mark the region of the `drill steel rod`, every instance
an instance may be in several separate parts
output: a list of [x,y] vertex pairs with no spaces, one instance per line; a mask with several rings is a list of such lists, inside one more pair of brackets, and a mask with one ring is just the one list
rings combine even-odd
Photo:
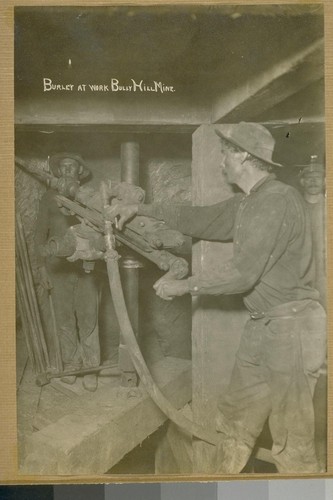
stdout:
[[[184,259],[177,257],[165,250],[160,251],[149,245],[138,231],[128,223],[122,232],[115,230],[115,238],[121,243],[157,265],[162,271],[169,271],[170,267],[173,266],[175,261],[184,261]],[[57,200],[61,206],[63,206],[82,219],[90,223],[94,229],[103,233],[104,229],[104,222],[100,212],[94,208],[85,205],[76,200],[71,200],[65,196],[58,194]],[[26,162],[20,158],[15,157],[15,163],[29,173],[50,186],[54,189],[58,190],[58,183],[59,179],[48,173],[42,170],[35,169]],[[129,143],[130,149],[134,147],[133,152],[135,152],[135,144]],[[134,160],[134,156],[130,161]]]
[[18,213],[18,225],[21,243],[22,251],[21,256],[23,259],[23,271],[25,279],[27,284],[28,296],[31,308],[36,326],[36,330],[45,360],[47,366],[49,367],[49,357],[40,316],[39,308],[36,295],[33,281],[31,265],[25,238],[24,235],[23,225],[20,217]]
[[56,367],[59,372],[64,370],[63,369],[63,365],[61,353],[61,348],[58,334],[56,318],[54,308],[52,296],[50,292],[51,291],[48,291],[48,295],[50,311],[51,315],[51,333],[55,351],[55,361]]
[[21,260],[21,265],[23,278],[27,292],[27,297],[30,307],[35,328],[36,336],[38,340],[46,367],[50,368],[49,358],[42,325],[34,286],[32,276],[32,271],[24,234],[22,222],[19,213],[16,217],[17,222],[16,226],[17,230],[17,241],[19,260]]
[[32,336],[25,309],[23,302],[19,285],[17,283],[16,288],[18,306],[21,318],[22,325],[22,329],[26,344],[29,358],[33,369],[36,374],[40,370],[37,370],[37,363],[34,354],[32,343],[33,343]]
[[52,379],[57,378],[61,378],[74,375],[76,376],[88,374],[102,372],[104,371],[108,374],[105,376],[117,376],[122,375],[117,365],[101,365],[99,366],[82,368],[74,370],[69,370],[57,372],[45,372],[38,375],[36,379],[36,385],[41,386],[48,384]]
[[47,365],[45,359],[43,351],[41,346],[40,339],[36,327],[36,323],[29,299],[27,288],[23,275],[21,265],[19,264],[17,272],[18,278],[18,290],[20,291],[21,297],[22,302],[25,313],[26,321],[32,342],[32,345],[36,361],[36,366],[37,372],[41,372],[45,371]]
[[32,324],[32,329],[34,337],[36,340],[36,344],[43,360],[43,365],[49,368],[49,359],[42,326],[34,287],[32,277],[30,262],[24,240],[22,238],[22,227],[18,226],[18,239],[17,237],[19,262],[21,266],[21,271],[24,297],[26,302]]
[[[184,260],[174,255],[166,250],[157,250],[148,245],[136,232],[126,227],[122,232],[115,230],[114,235],[115,239],[124,245],[128,247],[155,264],[163,271],[168,271],[175,260]],[[71,200],[61,195],[57,195],[56,197],[60,204],[79,217],[91,224],[94,228],[96,230],[102,233],[104,232],[104,221],[101,213],[94,209],[83,205],[76,201]]]
[[25,332],[26,338],[30,338],[33,353],[33,357],[35,370],[39,373],[45,371],[46,367],[38,337],[36,334],[36,330],[28,298],[27,293],[26,287],[23,279],[22,272],[20,264],[19,264],[16,271],[17,281],[17,289],[19,300],[21,307],[22,320],[26,329]]

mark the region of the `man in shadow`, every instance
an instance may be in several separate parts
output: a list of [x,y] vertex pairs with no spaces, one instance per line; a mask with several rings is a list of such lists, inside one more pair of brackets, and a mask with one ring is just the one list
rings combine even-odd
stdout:
[[[36,225],[35,240],[40,284],[50,293],[54,307],[57,333],[59,338],[64,371],[71,371],[100,365],[100,350],[98,326],[98,309],[99,299],[98,284],[94,272],[86,273],[80,261],[72,262],[60,257],[42,257],[40,250],[50,237],[62,237],[70,227],[78,223],[76,217],[63,213],[63,209],[58,206],[56,199],[58,192],[52,189],[47,189],[41,200]],[[60,191],[64,194],[78,189],[81,181],[89,176],[90,172],[82,158],[78,155],[70,153],[59,153],[52,156],[49,161],[50,170],[55,177],[59,178]],[[87,390],[92,392],[96,390],[98,383],[97,374],[84,374],[83,381],[83,387]],[[72,375],[61,378],[64,383],[75,384],[76,376]]]

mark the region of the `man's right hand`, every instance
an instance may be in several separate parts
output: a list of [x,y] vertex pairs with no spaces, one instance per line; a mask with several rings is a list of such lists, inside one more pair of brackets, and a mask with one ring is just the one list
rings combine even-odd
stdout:
[[138,211],[138,204],[134,204],[128,205],[116,204],[118,205],[107,207],[106,210],[106,218],[112,222],[116,223],[116,229],[122,230],[125,223],[136,215]]
[[46,290],[49,290],[53,288],[52,282],[47,271],[45,266],[41,266],[43,267],[39,267],[38,271],[39,275],[39,282],[42,287]]

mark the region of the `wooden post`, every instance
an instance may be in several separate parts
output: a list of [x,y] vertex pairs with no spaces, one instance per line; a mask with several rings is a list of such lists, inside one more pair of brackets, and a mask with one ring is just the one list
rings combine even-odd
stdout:
[[[192,405],[194,422],[199,422],[211,431],[215,431],[215,418],[217,399],[224,391],[230,378],[241,333],[247,316],[240,296],[201,296],[193,299],[192,340],[192,374],[193,392]],[[193,205],[210,205],[228,198],[234,195],[232,189],[224,177],[220,166],[221,160],[221,143],[215,132],[216,128],[225,130],[231,125],[201,125],[193,135],[192,166]],[[232,256],[232,243],[215,243],[200,241],[193,246],[193,274],[200,273],[211,273]],[[194,472],[199,473],[213,473],[215,469],[215,447],[197,440],[193,440]]]

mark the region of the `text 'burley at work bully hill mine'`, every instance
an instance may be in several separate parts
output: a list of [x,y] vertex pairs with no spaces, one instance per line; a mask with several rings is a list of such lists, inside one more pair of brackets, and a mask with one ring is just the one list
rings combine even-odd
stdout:
[[85,92],[147,92],[166,93],[175,92],[174,86],[167,85],[160,81],[154,81],[148,84],[144,80],[136,81],[132,78],[128,84],[121,84],[118,79],[112,78],[109,84],[79,83],[81,84],[67,83],[55,83],[49,78],[43,78],[43,88],[44,92],[55,91],[65,91],[72,92],[74,91]]

